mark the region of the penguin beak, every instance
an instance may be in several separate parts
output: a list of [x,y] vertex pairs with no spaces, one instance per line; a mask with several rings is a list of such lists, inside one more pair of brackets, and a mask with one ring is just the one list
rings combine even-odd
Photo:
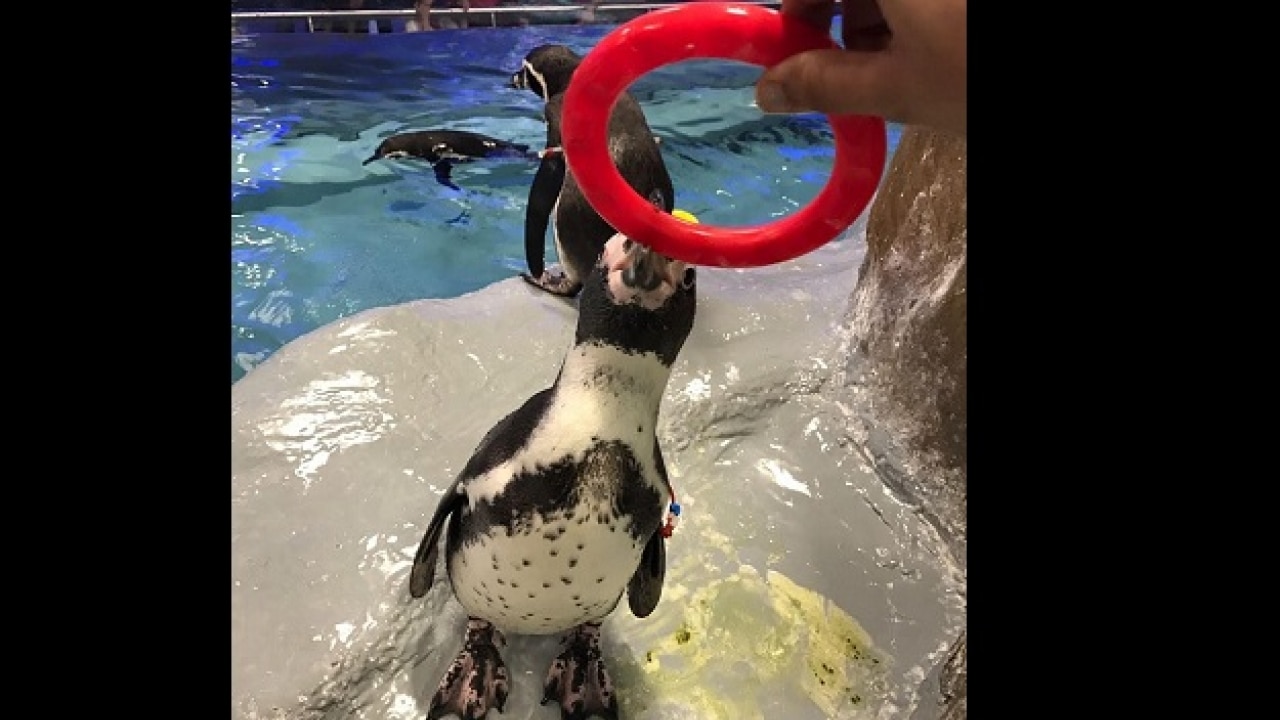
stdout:
[[524,71],[513,73],[506,87],[513,89],[523,89],[524,85],[522,75]]
[[629,251],[630,261],[628,267],[622,272],[622,281],[629,287],[642,291],[652,291],[661,285],[663,281],[668,279],[670,260],[666,257],[638,243],[633,242]]
[[362,162],[362,166],[367,165],[375,161],[383,158],[387,156],[390,140],[384,140],[378,144],[371,156]]

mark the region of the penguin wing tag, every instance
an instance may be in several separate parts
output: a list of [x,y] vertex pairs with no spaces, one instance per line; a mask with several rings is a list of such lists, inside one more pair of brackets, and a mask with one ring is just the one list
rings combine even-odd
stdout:
[[410,579],[410,595],[415,598],[422,598],[427,592],[433,583],[440,536],[446,521],[457,511],[465,505],[466,495],[459,491],[460,481],[456,479],[441,499],[431,520],[417,551],[412,565]]
[[653,534],[643,550],[640,562],[627,587],[629,609],[638,618],[647,617],[655,609],[660,598],[665,575],[665,540],[660,530]]

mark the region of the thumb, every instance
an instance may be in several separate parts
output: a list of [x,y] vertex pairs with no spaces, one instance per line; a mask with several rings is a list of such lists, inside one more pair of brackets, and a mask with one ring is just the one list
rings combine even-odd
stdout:
[[765,71],[756,85],[756,104],[765,112],[783,113],[813,111],[829,114],[859,114],[892,117],[897,115],[896,108],[901,89],[895,94],[887,66],[888,55],[885,51],[865,52],[834,49],[806,51],[791,57]]

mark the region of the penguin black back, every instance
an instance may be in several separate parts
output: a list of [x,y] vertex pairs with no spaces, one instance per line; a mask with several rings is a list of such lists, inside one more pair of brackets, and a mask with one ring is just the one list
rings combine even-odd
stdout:
[[417,158],[434,164],[442,159],[461,160],[492,158],[531,158],[528,145],[515,143],[475,132],[444,129],[430,129],[396,134],[384,139],[362,164],[366,165],[382,158]]
[[452,164],[490,158],[509,158],[536,159],[538,155],[529,152],[528,145],[511,142],[472,131],[441,129],[432,129],[400,133],[384,139],[361,165],[366,165],[384,158],[412,158],[425,161],[432,166],[438,182],[455,190],[461,189],[451,180]]
[[[628,94],[620,96],[610,116],[607,133],[609,154],[625,181],[641,196],[652,198],[660,195],[659,207],[669,214],[674,208],[674,185],[640,104]],[[560,242],[571,255],[582,254],[560,262],[583,268],[579,277],[585,277],[605,243],[617,231],[590,204],[572,173],[566,170],[556,215],[556,230],[559,235],[570,234],[571,238],[561,238]],[[559,139],[564,95],[553,96],[546,108],[549,130],[554,127],[557,143]]]
[[[544,156],[530,190],[526,211],[525,235],[526,257],[529,274],[521,274],[530,283],[553,294],[572,297],[579,292],[606,242],[616,231],[587,201],[561,154],[553,152]],[[639,103],[627,92],[618,97],[609,119],[608,146],[610,157],[627,183],[640,195],[646,197],[661,196],[660,207],[669,213],[675,207],[674,187],[655,138]],[[511,80],[514,87],[526,88],[545,98],[544,118],[547,123],[547,148],[560,148],[564,92],[582,58],[563,45],[543,45],[531,51]],[[562,274],[557,276],[546,271],[543,258],[547,222],[552,223]]]

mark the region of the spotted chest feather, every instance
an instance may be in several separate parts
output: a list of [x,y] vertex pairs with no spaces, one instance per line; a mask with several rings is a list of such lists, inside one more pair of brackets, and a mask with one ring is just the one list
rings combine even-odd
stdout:
[[637,459],[629,446],[619,441],[597,441],[577,460],[571,457],[516,474],[501,492],[489,499],[480,499],[462,510],[450,526],[448,537],[448,571],[455,595],[470,615],[487,619],[505,630],[531,634],[554,633],[610,614],[635,570],[646,542],[660,527],[666,499],[645,472],[654,472]]

